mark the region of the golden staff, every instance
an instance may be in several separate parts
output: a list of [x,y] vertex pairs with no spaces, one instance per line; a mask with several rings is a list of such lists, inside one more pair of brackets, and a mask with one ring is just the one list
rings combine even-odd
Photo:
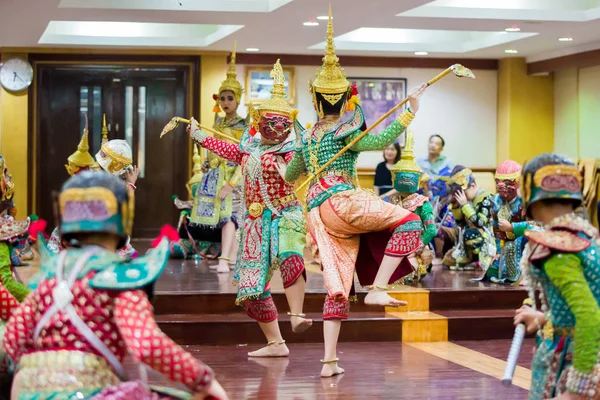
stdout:
[[[162,131],[160,135],[161,139],[165,134],[177,128],[180,123],[191,124],[191,120],[179,117],[175,117],[170,120],[168,124],[166,124]],[[231,136],[221,132],[219,132],[203,125],[197,124],[201,129],[210,133],[216,136],[220,136],[226,138],[235,143],[239,145],[240,141]]]
[[[407,97],[383,115],[369,127],[353,140],[349,143],[327,162],[308,177],[306,181],[295,190],[300,191],[337,159],[357,143],[371,131],[375,127],[408,102],[408,97]],[[452,72],[459,77],[468,77],[473,79],[476,77],[471,70],[459,64],[454,64],[427,82],[427,86],[430,86]]]

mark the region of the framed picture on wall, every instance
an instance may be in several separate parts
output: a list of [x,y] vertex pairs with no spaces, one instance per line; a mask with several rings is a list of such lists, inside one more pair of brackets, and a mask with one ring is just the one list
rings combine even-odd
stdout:
[[[247,66],[246,70],[245,87],[245,104],[248,105],[250,103],[259,104],[270,98],[270,92],[273,86],[273,79],[269,76],[273,66]],[[295,71],[294,67],[288,67],[284,66],[283,69],[285,77],[286,100],[293,106],[295,103]]]
[[[355,84],[358,90],[361,106],[364,112],[368,127],[407,96],[407,78],[356,78],[348,78],[351,84]],[[378,133],[388,126],[403,112],[405,108],[401,108],[376,127],[370,132],[374,133]]]

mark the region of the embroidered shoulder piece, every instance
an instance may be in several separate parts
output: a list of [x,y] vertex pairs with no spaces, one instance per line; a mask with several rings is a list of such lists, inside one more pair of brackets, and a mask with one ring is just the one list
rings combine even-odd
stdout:
[[548,230],[542,232],[529,230],[524,233],[529,240],[529,241],[537,244],[530,258],[532,260],[537,260],[548,257],[552,251],[571,253],[577,253],[587,249],[591,245],[591,241],[574,233],[564,230]]
[[[41,281],[50,279],[55,277],[58,261],[61,253],[56,254],[52,254],[47,247],[45,240],[39,247],[41,261],[40,266],[40,272],[30,279],[28,286],[35,289]],[[121,262],[121,258],[115,253],[105,250],[91,257],[87,262],[85,266],[79,274],[77,278],[82,278],[91,271],[101,271],[107,269],[116,264]],[[67,274],[74,265],[77,260],[83,255],[86,249],[72,249],[67,251],[67,255],[65,260],[64,269]]]
[[168,239],[164,238],[158,246],[143,256],[127,262],[118,263],[98,273],[94,277],[89,283],[90,287],[98,289],[129,290],[137,289],[156,281],[164,269],[167,263],[169,255],[169,246]]
[[0,241],[10,241],[27,234],[30,223],[30,219],[28,218],[23,221],[17,221],[11,218],[0,217]]
[[362,109],[359,105],[355,105],[355,109],[352,118],[346,122],[339,125],[334,131],[334,140],[339,140],[344,138],[362,129],[362,128],[365,123],[365,119],[364,114]]
[[597,238],[599,235],[598,230],[586,219],[573,213],[553,219],[546,227],[546,229],[551,230],[559,229],[564,230],[568,230],[574,232],[581,232],[590,238]]
[[294,120],[294,131],[296,136],[302,136],[302,135],[305,130],[305,129],[300,123],[297,117]]
[[244,130],[244,131],[241,136],[240,141],[239,147],[242,152],[248,152],[254,141],[254,136],[250,134],[250,129],[252,129],[251,125]]
[[413,212],[419,207],[420,207],[425,203],[429,201],[429,200],[430,199],[425,196],[416,193],[411,195],[404,199],[402,203],[402,207],[407,210]]

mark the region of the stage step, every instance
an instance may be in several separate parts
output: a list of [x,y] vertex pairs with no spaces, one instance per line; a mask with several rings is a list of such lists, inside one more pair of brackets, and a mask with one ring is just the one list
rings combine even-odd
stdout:
[[[443,310],[475,310],[508,309],[518,308],[527,296],[526,290],[507,290],[501,289],[473,290],[429,290],[429,310],[435,312]],[[236,293],[193,293],[157,292],[157,298],[155,304],[155,314],[230,314],[243,313],[243,309],[235,305]],[[305,294],[304,309],[306,313],[318,313],[322,312],[325,293],[312,291]],[[364,302],[365,292],[357,293],[358,303],[351,305],[351,312],[368,312],[373,311],[372,307],[366,306]],[[287,300],[284,293],[273,293],[273,298],[279,311],[284,312],[288,310]]]
[[[344,321],[340,336],[340,342],[421,341],[470,340],[511,339],[513,332],[512,320],[514,309],[492,310],[454,310],[435,312],[409,312],[387,313],[382,311],[360,312],[351,312],[349,320]],[[262,344],[265,340],[258,325],[242,312],[231,314],[185,314],[157,315],[156,319],[161,329],[178,343],[190,345],[195,344],[209,345],[238,344]],[[313,326],[300,335],[292,332],[288,316],[282,313],[280,317],[280,326],[283,337],[290,343],[323,343],[322,313],[308,313],[307,317],[313,319]],[[444,337],[444,324],[447,324],[446,333]],[[428,325],[423,325],[423,319]],[[413,321],[419,321],[418,325]]]

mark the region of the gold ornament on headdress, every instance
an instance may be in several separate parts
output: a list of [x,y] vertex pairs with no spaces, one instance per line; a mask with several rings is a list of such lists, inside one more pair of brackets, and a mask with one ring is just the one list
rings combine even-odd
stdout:
[[[342,68],[339,63],[339,59],[336,55],[333,40],[333,27],[331,5],[329,7],[329,16],[327,28],[327,33],[325,55],[323,58],[323,65],[317,70],[314,81],[310,83],[312,92],[330,95],[342,94],[346,92],[350,85]],[[338,102],[343,96],[336,97],[330,97],[325,99],[333,105]]]
[[468,189],[469,183],[469,178],[468,180],[469,175],[472,175],[472,170],[466,168],[456,173],[456,174],[450,177],[447,184],[450,186],[454,184],[458,185],[464,190]]
[[231,55],[229,67],[228,71],[226,75],[226,79],[222,82],[218,92],[219,96],[223,91],[232,91],[235,97],[238,104],[240,103],[241,97],[243,91],[241,83],[237,80],[236,65],[236,42],[234,42],[234,47],[233,51]]
[[258,111],[261,116],[267,113],[272,113],[281,114],[289,117],[293,117],[294,111],[286,100],[285,98],[286,94],[285,89],[285,76],[279,58],[274,65],[273,69],[271,71],[270,76],[273,80],[273,87],[271,90],[271,97],[260,105]]
[[83,134],[75,152],[71,154],[68,158],[68,165],[64,165],[69,175],[75,174],[79,169],[84,168],[90,168],[97,167],[97,164],[95,160],[89,152],[88,129],[88,122],[87,115],[84,113],[86,123],[83,130]]
[[392,170],[394,172],[411,172],[422,173],[422,171],[418,164],[415,161],[414,150],[413,152],[414,144],[414,132],[410,129],[406,134],[406,139],[404,148],[401,154],[401,159],[397,162]]
[[103,114],[103,123],[101,132],[102,134],[102,139],[101,144],[108,142],[108,131],[106,121],[106,114]]
[[192,194],[192,186],[195,184],[200,182],[202,175],[202,158],[199,153],[198,146],[194,143],[193,152],[193,158],[192,156],[193,164],[193,174],[186,186],[191,197]]

